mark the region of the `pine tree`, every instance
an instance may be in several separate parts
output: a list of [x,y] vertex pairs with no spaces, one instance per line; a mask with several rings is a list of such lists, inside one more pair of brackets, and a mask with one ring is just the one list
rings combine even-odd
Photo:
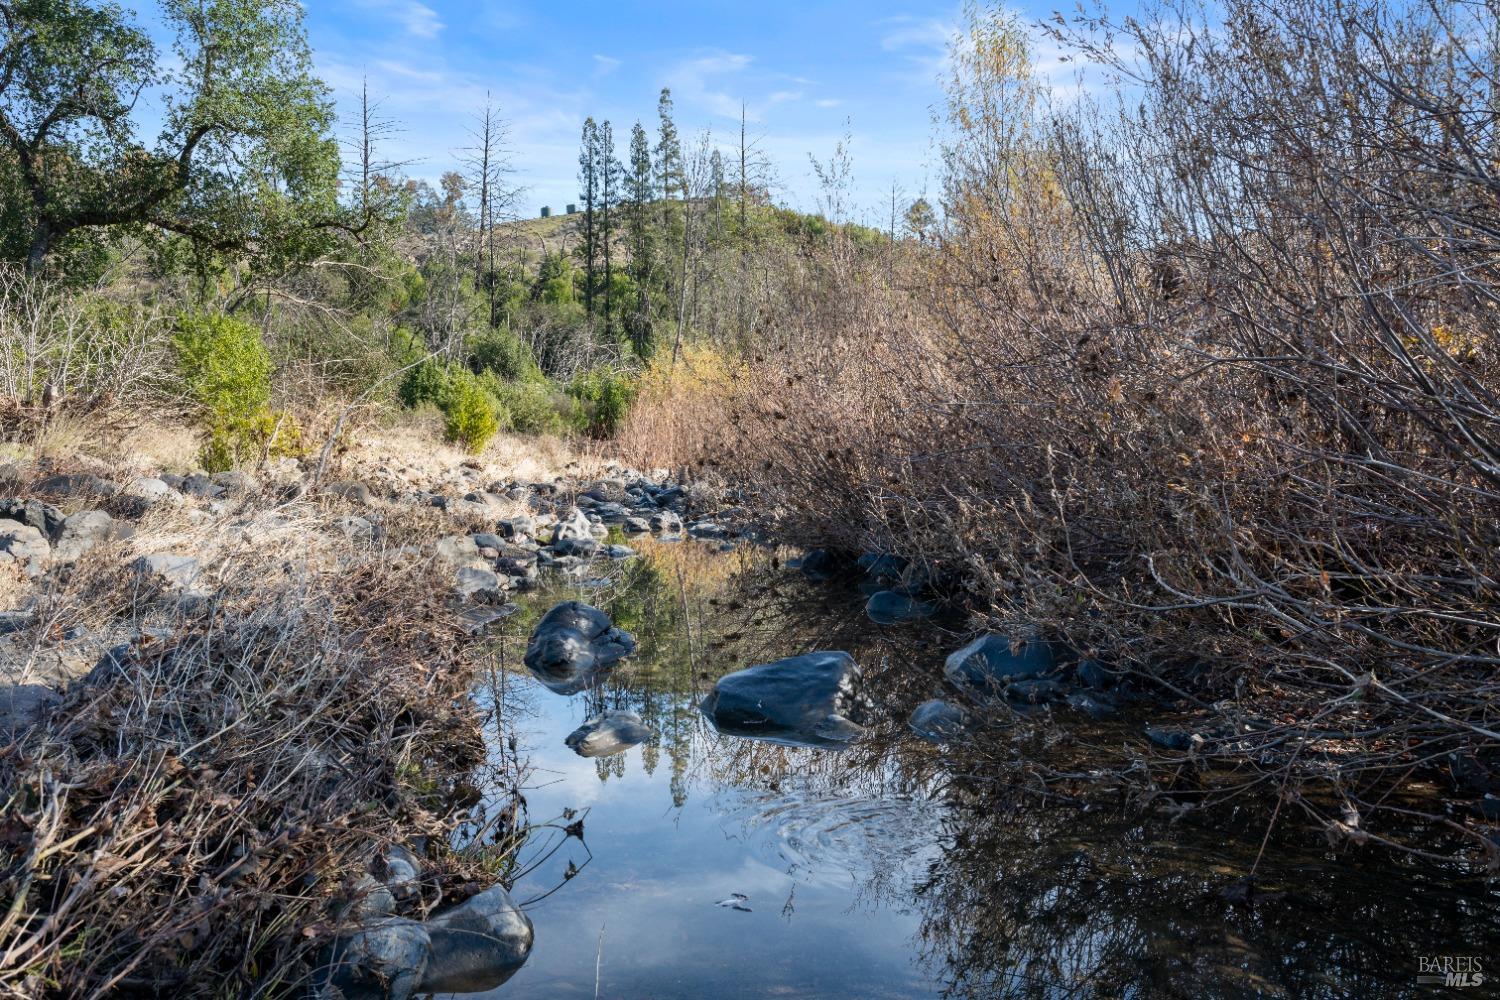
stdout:
[[625,179],[628,214],[630,257],[629,272],[636,289],[635,309],[628,325],[636,355],[644,357],[649,353],[651,333],[651,285],[654,279],[654,235],[650,218],[654,189],[651,150],[647,133],[638,120],[633,127],[630,148],[630,164]]
[[673,117],[673,103],[670,90],[663,87],[658,104],[659,130],[654,163],[661,213],[661,237],[663,244],[663,285],[670,298],[675,295],[679,269],[673,264],[685,258],[685,229],[683,225],[687,182],[681,144]]
[[613,300],[613,238],[617,220],[616,211],[621,192],[621,168],[615,156],[612,126],[607,119],[598,128],[596,136],[596,163],[595,170],[600,192],[601,221],[600,232],[603,261],[604,321],[605,334],[612,335],[614,319]]
[[584,207],[584,241],[581,249],[585,266],[584,287],[585,310],[592,316],[594,310],[594,293],[597,278],[596,267],[598,248],[596,225],[596,212],[599,182],[597,167],[599,136],[595,120],[591,117],[584,122],[579,160],[580,172],[579,176],[580,192]]

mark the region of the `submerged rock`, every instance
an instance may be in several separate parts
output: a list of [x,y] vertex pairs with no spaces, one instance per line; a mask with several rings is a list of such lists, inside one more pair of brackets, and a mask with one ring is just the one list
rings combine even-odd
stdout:
[[936,603],[916,599],[894,591],[884,590],[871,595],[866,606],[866,611],[869,618],[877,624],[888,625],[911,621],[921,620],[932,617],[938,611]]
[[841,747],[862,734],[864,729],[850,716],[863,714],[856,688],[861,676],[858,666],[846,651],[814,652],[752,667],[721,677],[699,708],[721,733],[792,745]]
[[825,549],[814,549],[806,552],[799,561],[797,567],[807,579],[817,582],[825,581],[831,579],[836,573],[836,563],[834,557]]
[[982,694],[998,694],[1007,683],[1040,677],[1054,666],[1051,648],[1044,642],[1035,640],[1018,642],[1014,649],[1011,638],[997,633],[987,633],[949,656],[945,664],[945,677],[960,689]]
[[1066,704],[1096,720],[1102,720],[1114,717],[1119,713],[1114,703],[1103,696],[1083,691],[1077,691],[1066,697]]
[[581,757],[592,758],[615,755],[653,738],[656,734],[635,712],[623,710],[612,710],[587,720],[565,738],[565,744]]
[[559,694],[571,695],[596,685],[613,665],[634,651],[637,644],[633,636],[615,627],[607,614],[580,601],[568,601],[556,606],[539,622],[530,639],[524,661],[529,670],[548,688]]
[[968,723],[968,716],[963,708],[938,698],[921,703],[913,712],[908,721],[909,728],[923,740],[936,744],[948,742],[962,736]]
[[341,939],[334,948],[319,995],[327,1000],[405,1000],[422,993],[471,993],[492,990],[509,980],[526,962],[535,939],[531,921],[517,907],[505,889],[497,886],[426,922],[397,917],[383,918]]

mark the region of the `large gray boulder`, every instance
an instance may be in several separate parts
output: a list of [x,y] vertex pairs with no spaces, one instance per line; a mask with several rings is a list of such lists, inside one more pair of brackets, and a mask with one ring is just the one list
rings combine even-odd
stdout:
[[998,633],[986,633],[948,657],[945,664],[945,677],[962,690],[981,695],[997,695],[1010,683],[1041,677],[1053,668],[1053,655],[1047,643],[1037,640],[1015,640]]
[[614,665],[636,649],[634,636],[615,627],[607,614],[580,601],[568,601],[555,606],[538,624],[531,635],[524,661],[529,670],[545,685],[559,694],[570,695],[597,685]]
[[610,710],[587,720],[565,738],[565,744],[581,757],[592,758],[615,755],[653,738],[656,734],[650,727],[646,725],[637,713],[626,710]]
[[719,732],[791,745],[839,748],[861,735],[865,705],[859,691],[860,670],[847,652],[829,651],[805,654],[747,668],[720,678],[699,708]]

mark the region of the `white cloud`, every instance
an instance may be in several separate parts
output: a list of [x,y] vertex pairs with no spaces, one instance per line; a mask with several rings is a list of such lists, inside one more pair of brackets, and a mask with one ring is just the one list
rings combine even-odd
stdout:
[[606,55],[596,54],[592,57],[595,63],[594,77],[603,77],[612,73],[622,65],[622,60]]
[[829,109],[839,107],[843,102],[841,99],[827,98],[816,100],[815,105],[819,108]]
[[365,9],[381,13],[400,23],[410,35],[422,38],[436,38],[445,26],[435,10],[416,0],[356,0]]

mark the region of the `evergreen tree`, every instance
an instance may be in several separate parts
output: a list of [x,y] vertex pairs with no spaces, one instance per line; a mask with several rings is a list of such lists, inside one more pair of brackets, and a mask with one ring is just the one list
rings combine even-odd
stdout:
[[599,190],[598,159],[599,129],[591,116],[584,122],[579,160],[580,195],[584,206],[584,239],[581,251],[585,267],[584,282],[584,298],[586,311],[592,316],[594,309],[594,292],[597,280],[598,239],[596,213]]
[[685,254],[685,232],[683,213],[685,206],[687,181],[681,144],[673,116],[673,103],[670,90],[663,87],[658,102],[659,129],[654,164],[660,201],[661,236],[663,253],[663,285],[670,298],[675,294],[679,268],[673,262],[680,262]]
[[654,261],[655,241],[651,217],[654,188],[651,150],[647,133],[638,120],[632,131],[630,151],[630,166],[625,179],[628,217],[630,256],[629,272],[636,289],[635,309],[628,324],[633,346],[638,356],[644,357],[649,353],[651,333],[651,285],[654,279]]
[[615,156],[612,126],[607,119],[598,128],[596,135],[596,160],[595,170],[600,196],[600,236],[603,261],[604,323],[605,333],[612,336],[614,323],[613,282],[613,238],[617,220],[617,207],[621,192],[621,168]]

